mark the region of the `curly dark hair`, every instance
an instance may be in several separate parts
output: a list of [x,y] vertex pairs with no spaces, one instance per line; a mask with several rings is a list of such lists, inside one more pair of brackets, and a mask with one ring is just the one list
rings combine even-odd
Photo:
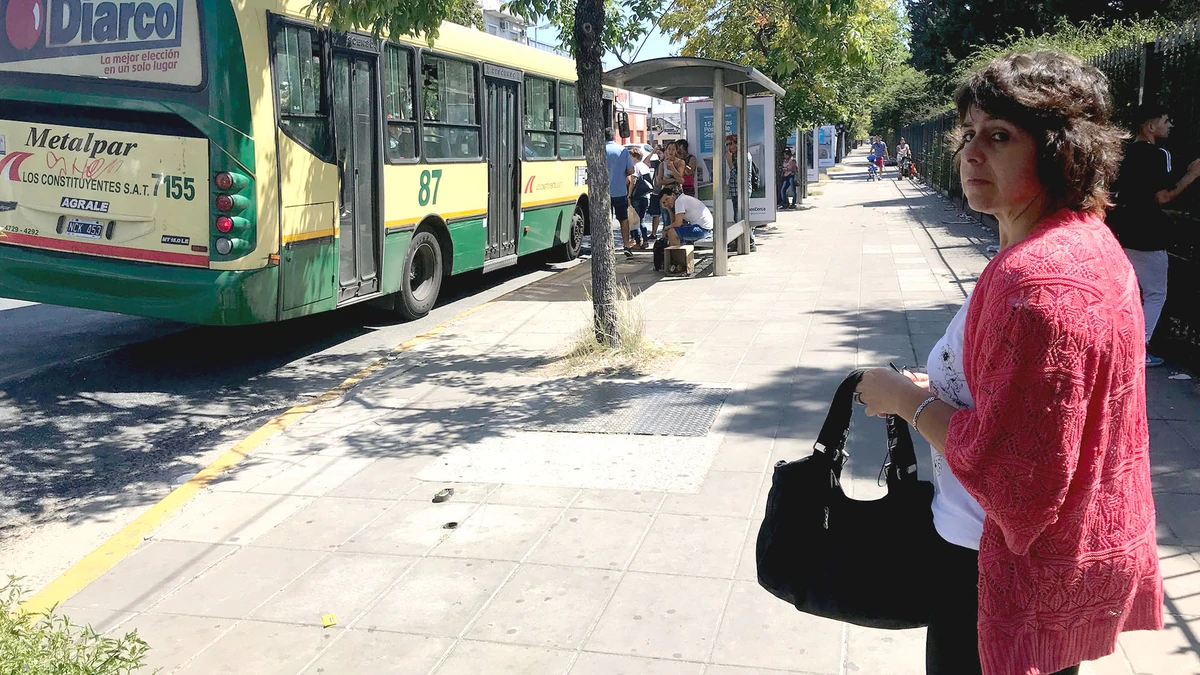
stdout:
[[[995,59],[966,79],[957,90],[955,98],[960,125],[971,107],[975,106],[992,116],[1010,121],[1030,133],[1039,145],[1037,163],[1039,179],[1054,199],[1070,209],[1100,214],[1113,203],[1109,200],[1109,186],[1116,176],[1122,156],[1122,142],[1127,134],[1111,123],[1112,105],[1107,77],[1097,69],[1070,55],[1052,51],[1039,51],[1031,53],[1016,53]],[[960,132],[954,142],[961,151],[962,141]]]

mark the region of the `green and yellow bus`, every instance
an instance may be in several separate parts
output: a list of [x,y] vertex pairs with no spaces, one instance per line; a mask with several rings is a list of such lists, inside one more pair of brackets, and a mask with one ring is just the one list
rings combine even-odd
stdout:
[[472,270],[490,271],[515,264],[520,256],[551,250],[564,261],[577,256],[588,228],[583,143],[573,60],[455,25],[444,25],[437,40],[380,41],[361,33],[336,33],[305,18],[306,0],[0,0],[0,248],[0,297],[218,325],[238,325],[289,319],[369,300],[381,301],[411,319],[432,309],[444,277]]

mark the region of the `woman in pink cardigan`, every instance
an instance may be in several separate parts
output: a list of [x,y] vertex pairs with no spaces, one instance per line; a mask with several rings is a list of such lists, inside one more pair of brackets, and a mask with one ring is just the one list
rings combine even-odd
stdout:
[[941,538],[934,553],[937,606],[928,622],[926,668],[929,675],[1036,675],[1077,673],[1079,663],[1112,654],[1121,631],[1162,628],[1162,582],[1158,564],[1148,445],[1143,318],[1135,272],[1103,221],[1110,183],[1119,165],[1121,132],[1109,122],[1112,106],[1104,74],[1074,58],[1051,51],[999,58],[964,82],[955,96],[960,123],[958,161],[964,191],[972,207],[999,219],[1000,251],[979,276],[975,289],[929,357],[928,376],[900,376],[885,368],[868,371],[858,390],[869,415],[900,414],[932,445],[935,471],[934,525]]

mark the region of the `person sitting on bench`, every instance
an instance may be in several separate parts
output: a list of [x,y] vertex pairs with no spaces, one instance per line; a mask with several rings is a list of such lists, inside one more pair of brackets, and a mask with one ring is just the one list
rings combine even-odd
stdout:
[[663,187],[661,202],[664,214],[672,214],[671,218],[664,226],[664,231],[670,246],[678,246],[684,242],[690,243],[705,238],[713,229],[713,218],[711,212],[703,202],[696,198],[682,193],[682,188],[678,185],[668,185]]

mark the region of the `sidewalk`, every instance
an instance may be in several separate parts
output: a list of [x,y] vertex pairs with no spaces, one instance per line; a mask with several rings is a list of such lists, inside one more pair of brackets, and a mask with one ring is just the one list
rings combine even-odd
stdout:
[[[992,236],[908,182],[867,182],[861,151],[798,212],[782,213],[776,229],[758,233],[758,253],[730,259],[730,276],[667,280],[652,272],[648,253],[616,264],[645,307],[648,330],[659,340],[682,343],[688,352],[658,378],[637,382],[553,378],[539,368],[588,320],[585,264],[485,305],[376,371],[343,398],[306,416],[229,470],[123,561],[62,606],[67,616],[119,634],[135,628],[152,647],[150,661],[165,672],[263,674],[751,675],[773,673],[916,675],[923,673],[924,631],[873,631],[803,615],[769,595],[755,582],[754,543],[774,462],[808,455],[835,386],[858,365],[921,364],[981,272]],[[1200,675],[1200,399],[1194,382],[1168,380],[1170,366],[1150,373],[1148,389],[1168,629],[1124,635],[1119,653],[1083,668],[1092,675]],[[846,488],[860,499],[876,496],[884,442],[882,423],[859,417]],[[637,434],[665,421],[678,436]],[[434,494],[453,486],[452,498],[432,504]],[[338,624],[323,629],[322,617],[331,613]]]

